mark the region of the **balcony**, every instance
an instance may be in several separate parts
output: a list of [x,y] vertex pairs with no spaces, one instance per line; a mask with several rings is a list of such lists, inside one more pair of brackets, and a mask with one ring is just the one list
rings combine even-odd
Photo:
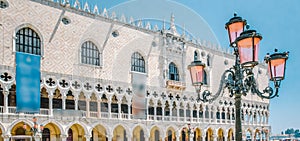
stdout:
[[167,80],[166,85],[167,88],[171,89],[180,90],[184,90],[186,88],[186,84],[184,82],[171,80]]

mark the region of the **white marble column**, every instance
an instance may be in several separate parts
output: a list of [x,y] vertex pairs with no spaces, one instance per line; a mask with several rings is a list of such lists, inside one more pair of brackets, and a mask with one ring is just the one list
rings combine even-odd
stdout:
[[[4,106],[3,113],[8,113],[8,100],[9,92],[10,91],[6,90],[3,92],[4,98]],[[6,89],[6,88],[5,87],[5,89]]]
[[165,113],[165,104],[162,104],[162,121],[164,121]]
[[[53,95],[48,95],[49,103],[48,107],[49,105],[49,115],[52,116],[53,114]],[[52,93],[51,92],[51,94],[52,94]]]
[[203,123],[205,123],[206,116],[205,112],[206,113],[205,107],[203,110],[202,117]]
[[179,113],[181,112],[179,112],[180,108],[177,104],[176,106],[177,114],[177,121],[179,121],[180,115]]
[[2,134],[3,140],[4,141],[10,141],[10,139],[11,135],[6,135]]
[[75,107],[75,110],[78,110],[78,98],[79,100],[78,95],[74,95],[74,101],[75,105],[74,103]]
[[86,99],[86,117],[89,118],[90,116],[90,98],[88,96]]
[[126,103],[128,104],[128,119],[131,119],[131,106],[130,108],[131,104],[130,102]]
[[198,105],[197,108],[197,122],[200,122],[199,115],[199,111],[200,109]]
[[65,110],[66,108],[66,97],[63,93],[62,100],[62,109]]
[[169,112],[169,120],[172,121],[172,112],[173,106],[171,104],[169,107],[170,114]]
[[66,141],[68,136],[69,135],[60,135],[61,141]]
[[122,101],[120,99],[118,102],[118,118],[121,119],[122,118],[121,111],[121,105]]
[[110,120],[111,116],[111,100],[108,100],[108,117]]
[[97,117],[100,118],[101,118],[101,100],[97,100]]
[[157,120],[157,104],[154,104],[154,120]]

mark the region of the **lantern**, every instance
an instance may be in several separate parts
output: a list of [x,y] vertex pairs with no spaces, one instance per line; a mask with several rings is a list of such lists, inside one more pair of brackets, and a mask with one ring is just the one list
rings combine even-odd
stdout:
[[203,81],[203,76],[205,65],[205,64],[200,61],[196,60],[197,61],[193,61],[188,67],[188,68],[190,72],[192,83],[195,87],[196,86],[202,85]]
[[232,18],[225,24],[225,28],[226,30],[227,28],[229,37],[230,45],[235,42],[236,38],[240,36],[240,34],[244,31],[244,27],[246,24],[246,20],[244,20],[240,17],[237,17],[237,14],[235,13],[233,18]]
[[268,64],[269,78],[271,81],[275,81],[274,82],[283,80],[285,75],[286,61],[288,58],[288,56],[289,52],[279,53],[277,53],[277,49],[275,49],[275,53],[271,55],[267,54],[267,56],[265,58],[265,62]]
[[259,33],[256,32],[256,30],[248,30],[249,26],[247,26],[247,30],[241,33],[239,37],[237,38],[236,39],[236,45],[238,49],[239,57],[242,67],[253,67],[257,65],[258,63],[258,58],[259,42],[261,41],[262,37]]

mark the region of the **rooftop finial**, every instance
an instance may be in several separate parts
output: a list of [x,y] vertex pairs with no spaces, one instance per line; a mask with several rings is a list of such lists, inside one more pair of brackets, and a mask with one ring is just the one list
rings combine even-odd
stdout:
[[173,13],[171,14],[170,27],[171,34],[172,33],[176,35],[177,35],[177,32],[175,24],[175,17]]
[[274,49],[275,53],[278,52],[278,49],[274,48],[276,49]]

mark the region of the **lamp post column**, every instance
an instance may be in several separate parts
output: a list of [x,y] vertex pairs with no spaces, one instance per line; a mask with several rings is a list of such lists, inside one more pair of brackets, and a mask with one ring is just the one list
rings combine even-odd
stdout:
[[242,132],[241,117],[241,96],[240,94],[236,94],[235,97],[235,140],[240,141],[242,141]]

